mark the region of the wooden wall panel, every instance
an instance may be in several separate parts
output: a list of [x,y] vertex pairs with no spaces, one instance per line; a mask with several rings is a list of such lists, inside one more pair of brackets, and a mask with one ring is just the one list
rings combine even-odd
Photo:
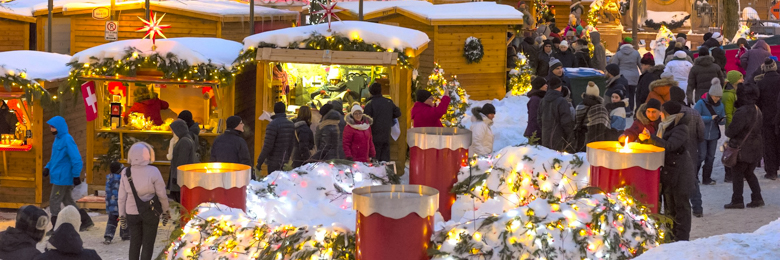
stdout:
[[0,32],[2,32],[0,35],[0,51],[27,50],[29,45],[29,23],[6,19],[0,17]]
[[[435,59],[443,68],[448,79],[455,75],[470,96],[472,100],[499,99],[505,95],[506,36],[506,26],[478,26],[438,26],[433,44],[435,51]],[[468,64],[463,55],[463,47],[467,38],[472,36],[480,39],[484,48],[484,56],[480,62]]]

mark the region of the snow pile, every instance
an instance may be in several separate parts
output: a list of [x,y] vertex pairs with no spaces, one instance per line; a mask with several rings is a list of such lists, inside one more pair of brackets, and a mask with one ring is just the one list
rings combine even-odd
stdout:
[[[249,4],[244,2],[219,0],[166,0],[164,1],[151,1],[150,4],[153,12],[156,7],[166,8],[189,11],[217,16],[224,16],[249,15]],[[63,11],[71,11],[87,9],[91,9],[103,6],[110,6],[110,0],[92,0],[87,2],[81,1],[67,3],[63,5]],[[297,12],[260,6],[256,4],[255,9],[255,15],[263,17],[274,16],[282,16],[297,17]],[[138,0],[128,0],[130,1],[117,2],[115,6],[120,7],[124,5],[131,5],[145,2]]]
[[189,65],[194,66],[202,64],[212,64],[216,66],[222,66],[229,69],[241,50],[241,44],[233,41],[215,38],[184,37],[184,38],[157,39],[156,44],[156,50],[152,51],[152,41],[148,39],[137,39],[117,41],[90,48],[77,53],[72,57],[71,61],[76,61],[79,63],[88,63],[93,62],[97,59],[102,61],[107,59],[120,60],[127,54],[127,50],[133,48],[137,50],[138,56],[143,57],[149,57],[156,54],[166,58],[168,54],[172,54],[182,61],[186,61]]
[[777,242],[780,238],[780,218],[760,228],[752,233],[732,233],[703,238],[692,241],[684,241],[662,245],[654,249],[648,251],[636,259],[639,260],[706,259],[776,259],[780,254],[780,249],[777,245]]
[[245,51],[252,47],[257,47],[261,42],[285,47],[294,42],[300,42],[310,37],[315,33],[325,36],[340,35],[354,39],[361,39],[365,42],[379,45],[387,49],[397,49],[402,50],[406,48],[416,49],[421,46],[429,42],[428,36],[424,33],[416,30],[376,23],[355,21],[343,21],[331,23],[331,31],[329,32],[327,23],[274,30],[253,35],[246,37],[243,41]]
[[366,186],[398,183],[397,178],[383,165],[377,165],[361,163],[348,164],[330,163],[314,163],[304,165],[289,172],[281,171],[273,172],[259,182],[254,181],[249,185],[247,201],[247,214],[264,222],[282,225],[309,226],[338,224],[344,226],[349,230],[355,230],[355,212],[352,208],[352,197],[351,192],[354,188]]
[[[2,7],[0,7],[0,13],[5,13],[18,15],[30,17],[33,17],[33,13],[38,10],[48,10],[48,0],[16,0],[13,1],[2,3]],[[68,3],[74,2],[97,1],[106,1],[104,0],[59,0],[53,2],[55,9],[59,8]]]
[[396,8],[404,10],[423,17],[425,19],[430,21],[453,20],[473,21],[474,20],[515,20],[522,23],[523,14],[510,5],[497,4],[494,2],[468,2],[470,3],[446,4],[442,4],[430,6],[425,5],[407,6],[400,6]]
[[[494,150],[499,150],[505,147],[516,145],[528,142],[527,138],[523,136],[527,123],[528,118],[527,105],[529,99],[526,95],[518,96],[508,95],[501,100],[495,99],[491,101],[486,100],[476,101],[470,101],[470,107],[480,107],[487,103],[494,105],[496,109],[496,114],[494,119],[492,128],[494,136]],[[469,130],[472,123],[470,118],[472,117],[471,110],[469,109],[465,118],[460,122]]]
[[70,60],[72,56],[53,53],[34,51],[8,51],[6,52],[0,52],[0,76],[6,75],[13,76],[18,73],[25,72],[27,79],[50,81],[67,78],[71,69],[66,65]]
[[[365,1],[363,4],[363,12],[364,16],[372,13],[379,12],[387,11],[401,6],[425,6],[429,7],[433,5],[429,2],[425,1],[410,0],[406,1]],[[359,11],[359,2],[356,1],[352,2],[338,2],[336,9],[342,9],[339,11],[346,11],[351,13],[357,15]]]
[[[690,14],[686,12],[680,11],[670,11],[666,12],[662,11],[655,11],[647,10],[647,14],[645,24],[660,24],[665,23],[669,27],[673,29],[686,26],[689,27],[691,26],[690,18]],[[673,25],[681,23],[683,23],[679,26],[671,26]]]

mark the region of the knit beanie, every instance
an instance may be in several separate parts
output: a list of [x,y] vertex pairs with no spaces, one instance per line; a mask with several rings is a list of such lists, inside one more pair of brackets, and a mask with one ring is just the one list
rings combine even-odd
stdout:
[[703,37],[703,41],[705,41],[705,42],[711,38],[713,34],[710,32],[708,32],[704,34]]
[[674,54],[675,58],[681,59],[685,59],[687,55],[687,53],[683,51],[676,51]]
[[67,206],[60,211],[57,217],[57,222],[54,228],[55,232],[63,223],[68,223],[72,225],[77,231],[81,225],[81,221],[80,214],[77,208],[73,206]]
[[652,108],[653,109],[660,110],[661,108],[661,104],[659,100],[655,99],[650,99],[650,100],[646,102],[646,108],[648,109]]
[[331,104],[324,104],[319,110],[319,112],[321,116],[325,116],[329,111],[333,109],[333,105]]
[[719,42],[717,43],[722,43],[723,41],[723,37],[720,32],[715,32],[714,34],[713,32],[712,38],[716,39]]
[[676,114],[680,113],[681,109],[681,104],[680,104],[677,102],[665,102],[662,106],[664,112],[665,112],[670,115]]
[[709,50],[705,47],[700,47],[698,50],[699,57],[708,56],[709,56]]
[[369,93],[372,95],[381,95],[382,93],[382,87],[380,83],[374,82],[369,88]]
[[709,95],[712,96],[716,96],[720,97],[723,96],[723,89],[720,81],[719,78],[716,77],[711,80],[711,86],[708,92]]
[[226,123],[226,128],[229,129],[235,129],[242,121],[241,117],[235,115],[227,118]]
[[640,63],[646,65],[655,66],[655,61],[653,56],[649,51],[642,56]]
[[44,236],[49,220],[47,213],[44,210],[32,205],[25,205],[18,209],[16,219],[15,228],[25,233],[37,242],[41,241]]
[[612,63],[608,65],[607,64],[606,69],[607,71],[610,75],[615,76],[619,75],[620,73],[620,69],[619,65]]
[[589,81],[586,88],[585,94],[587,95],[596,96],[600,96],[599,93],[599,89],[597,85],[592,81]]
[[740,72],[736,70],[732,70],[727,73],[727,82],[731,83],[732,84],[736,84],[739,80],[743,78],[743,74]]
[[485,115],[494,114],[496,114],[496,110],[494,106],[492,104],[488,103],[484,105],[483,105],[481,109],[481,113]]
[[562,67],[562,64],[560,60],[553,58],[551,58],[550,63],[550,71],[554,70],[559,67]]
[[532,82],[531,81],[532,89],[541,89],[547,82],[544,77],[536,77]]
[[569,42],[567,40],[563,40],[562,42],[561,40],[560,46],[570,47],[569,46]]
[[551,77],[547,84],[548,84],[548,89],[557,89],[557,88],[561,87],[562,83],[560,79],[557,77]]
[[112,162],[111,161],[110,168],[110,172],[113,173],[119,173],[124,167],[125,166],[121,163],[116,161]]
[[283,113],[285,113],[286,109],[286,107],[284,103],[282,102],[278,102],[274,104],[274,113],[278,114]]
[[610,94],[610,98],[611,98],[611,94],[618,94],[618,95],[621,100],[625,98],[626,94],[624,90],[618,88],[618,89],[613,90]]
[[631,44],[633,43],[633,39],[630,37],[625,37],[623,40],[623,44]]
[[359,103],[356,102],[352,107],[350,111],[350,115],[351,114],[357,111],[363,112],[363,108],[361,107]]
[[427,99],[431,97],[432,95],[429,91],[422,89],[418,89],[416,92],[416,98],[417,102],[419,102],[424,103]]
[[670,100],[673,101],[683,104],[685,103],[686,98],[686,94],[684,90],[683,90],[679,87],[672,87],[669,89],[670,93]]
[[762,71],[765,72],[773,71],[777,71],[777,66],[775,61],[770,58],[766,58],[764,62],[761,66]]

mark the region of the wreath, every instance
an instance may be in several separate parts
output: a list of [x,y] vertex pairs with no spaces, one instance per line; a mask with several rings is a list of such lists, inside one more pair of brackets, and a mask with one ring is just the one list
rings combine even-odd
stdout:
[[475,63],[479,63],[484,55],[484,49],[480,39],[475,37],[471,36],[466,39],[464,49],[464,54],[463,54],[466,59],[468,64]]

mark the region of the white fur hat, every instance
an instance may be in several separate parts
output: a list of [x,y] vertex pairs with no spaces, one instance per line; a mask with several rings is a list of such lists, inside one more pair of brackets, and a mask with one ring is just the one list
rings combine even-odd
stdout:
[[360,111],[363,112],[363,108],[358,104],[357,103],[353,105],[351,109],[350,114],[356,112],[356,111]]
[[77,208],[73,206],[67,206],[58,213],[57,217],[57,221],[54,228],[55,232],[59,228],[61,224],[66,223],[73,225],[74,229],[78,231],[81,225],[81,217],[79,212]]
[[570,47],[569,46],[569,42],[565,40],[563,40],[562,42],[561,40],[560,46]]

